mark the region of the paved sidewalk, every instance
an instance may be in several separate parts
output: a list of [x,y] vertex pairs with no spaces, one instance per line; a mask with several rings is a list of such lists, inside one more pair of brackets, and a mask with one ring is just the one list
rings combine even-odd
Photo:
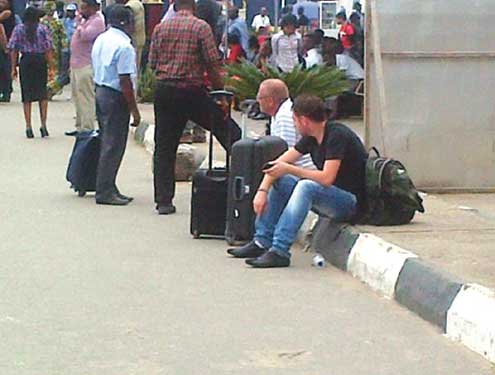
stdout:
[[424,259],[453,274],[468,282],[475,282],[491,288],[495,288],[495,194],[450,194],[446,195],[428,195],[425,200],[426,213],[417,215],[414,221],[408,225],[396,227],[377,227],[365,226],[358,228],[363,231],[372,233],[405,249],[412,251]]

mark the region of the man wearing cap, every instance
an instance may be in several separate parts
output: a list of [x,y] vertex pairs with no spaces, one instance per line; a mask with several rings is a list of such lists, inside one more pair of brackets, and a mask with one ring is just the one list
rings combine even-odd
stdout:
[[92,61],[94,69],[94,79],[96,86],[96,112],[100,128],[101,148],[97,172],[96,195],[96,204],[120,206],[127,205],[133,198],[122,195],[116,185],[116,178],[125,151],[129,128],[130,114],[133,118],[133,126],[137,126],[140,122],[140,114],[136,102],[134,93],[136,85],[136,57],[130,36],[133,30],[133,15],[130,9],[120,4],[116,4],[107,8],[106,14],[109,27],[107,31],[100,35],[95,41],[92,52]]
[[301,36],[296,32],[297,24],[298,26],[297,19],[294,15],[285,15],[281,22],[282,31],[281,31],[272,37],[272,45],[273,55],[272,57],[277,67],[283,72],[290,72],[294,67],[300,63],[302,52],[302,43]]
[[63,22],[68,41],[71,42],[72,37],[75,32],[77,26],[77,22],[76,17],[77,5],[74,3],[72,3],[67,5],[65,15]]
[[211,130],[223,147],[229,149],[232,142],[240,138],[240,129],[224,113],[208,95],[204,87],[206,72],[213,89],[221,89],[224,85],[220,74],[221,58],[211,28],[208,23],[194,16],[195,0],[176,0],[175,5],[178,13],[174,16],[157,25],[152,36],[150,48],[149,63],[157,78],[157,84],[154,101],[155,123],[154,182],[156,207],[160,215],[174,214],[176,209],[172,202],[175,192],[175,178],[174,173],[178,144],[187,121],[191,120],[204,128]]
[[95,110],[95,98],[93,78],[93,71],[91,61],[91,51],[96,38],[105,31],[105,23],[101,16],[97,13],[99,8],[98,3],[94,0],[82,0],[79,13],[76,18],[77,25],[76,30],[72,38],[70,47],[71,53],[70,63],[71,71],[72,99],[75,107],[76,117],[75,131],[67,131],[66,135],[75,135],[79,132],[93,130],[96,117]]

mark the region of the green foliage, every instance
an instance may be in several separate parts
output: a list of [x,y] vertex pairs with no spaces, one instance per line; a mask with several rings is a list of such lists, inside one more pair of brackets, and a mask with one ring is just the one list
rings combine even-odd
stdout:
[[150,68],[146,68],[139,78],[138,87],[138,95],[141,102],[148,103],[153,102],[154,95],[156,84],[156,79],[154,74]]
[[295,67],[291,72],[286,73],[282,73],[273,67],[267,66],[267,72],[264,73],[259,70],[251,63],[244,61],[240,64],[227,65],[226,89],[234,92],[240,100],[249,99],[255,99],[259,86],[263,80],[270,78],[280,79],[286,83],[289,89],[290,95],[294,98],[301,94],[310,94],[315,95],[323,99],[341,94],[348,89],[348,84],[344,73],[334,67],[319,66],[308,69],[304,69],[300,66]]

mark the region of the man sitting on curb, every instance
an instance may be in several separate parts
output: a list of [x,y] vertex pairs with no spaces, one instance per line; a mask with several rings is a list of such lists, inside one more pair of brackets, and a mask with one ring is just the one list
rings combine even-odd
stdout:
[[[290,265],[290,249],[310,209],[341,222],[351,220],[364,205],[365,193],[365,166],[367,155],[364,145],[356,134],[344,125],[327,121],[327,113],[323,101],[315,96],[302,95],[295,100],[293,108],[294,121],[298,130],[303,136],[301,140],[275,161],[273,166],[265,171],[265,175],[252,204],[257,215],[254,240],[243,247],[228,250],[229,254],[239,258],[252,258],[245,260],[247,264],[257,268],[286,267]],[[318,170],[308,170],[294,165],[295,160],[309,153]]]
[[[293,103],[289,96],[289,91],[287,86],[282,80],[276,79],[267,79],[260,84],[257,96],[257,100],[260,105],[260,111],[272,117],[270,128],[270,135],[282,138],[287,144],[289,148],[294,147],[297,142],[301,139],[301,135],[296,128],[294,122],[292,109]],[[295,164],[301,168],[316,169],[309,155],[303,155]]]

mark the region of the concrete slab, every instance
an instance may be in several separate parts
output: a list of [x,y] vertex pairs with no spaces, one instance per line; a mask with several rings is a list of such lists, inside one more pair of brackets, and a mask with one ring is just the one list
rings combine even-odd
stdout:
[[[372,233],[390,242],[413,252],[428,261],[447,271],[468,281],[495,288],[495,253],[494,249],[495,237],[495,221],[491,218],[495,213],[495,194],[475,194],[471,195],[428,195],[425,200],[426,214],[418,215],[411,224],[397,227],[385,227],[359,226],[360,230]],[[468,210],[467,207],[479,208],[479,211]]]

